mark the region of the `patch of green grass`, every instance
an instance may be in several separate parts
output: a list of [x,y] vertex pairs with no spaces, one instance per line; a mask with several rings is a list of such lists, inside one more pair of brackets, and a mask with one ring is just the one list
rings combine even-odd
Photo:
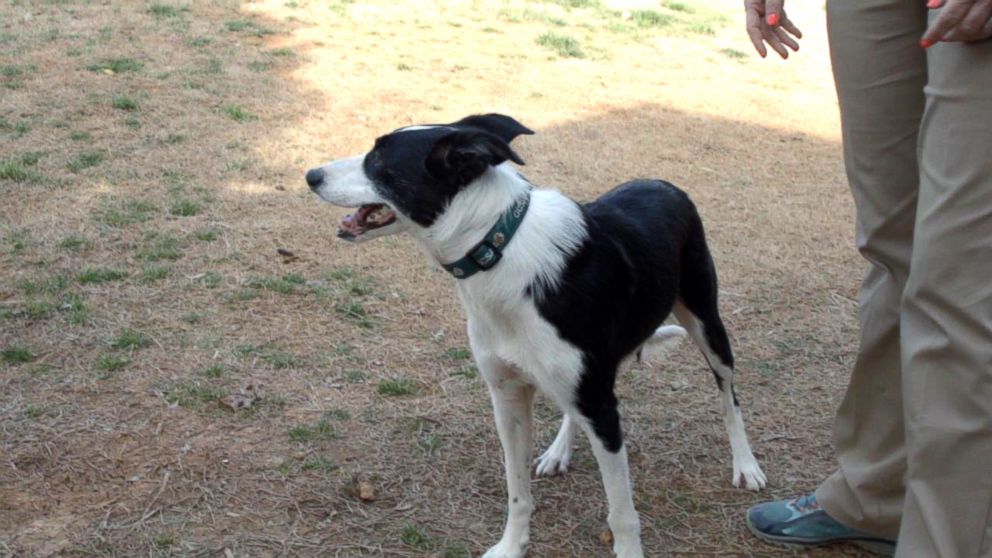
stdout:
[[720,52],[730,58],[734,59],[739,60],[747,58],[747,53],[738,49],[728,47],[720,49]]
[[4,362],[9,365],[14,365],[32,362],[37,357],[32,351],[25,347],[21,346],[11,346],[0,351],[0,356]]
[[222,107],[222,111],[230,118],[238,122],[243,122],[257,119],[257,117],[239,105],[227,105]]
[[218,287],[221,283],[223,279],[223,276],[217,272],[211,271],[205,273],[199,280],[203,283],[206,288],[212,289]]
[[156,208],[151,202],[133,199],[109,199],[104,201],[102,207],[94,213],[94,218],[98,221],[113,227],[123,227],[131,224],[142,223],[151,219]]
[[211,403],[227,395],[226,391],[218,387],[193,379],[186,379],[166,386],[160,390],[167,402],[186,408],[196,409],[205,404]]
[[20,313],[18,314],[31,320],[39,320],[48,318],[55,312],[56,307],[51,301],[45,300],[27,300]]
[[28,373],[32,376],[41,376],[46,375],[54,371],[56,367],[50,364],[44,363],[39,363],[32,366],[28,369]]
[[25,168],[24,163],[12,160],[4,160],[0,162],[0,180],[9,180],[15,182],[20,182],[37,181],[39,177],[37,174]]
[[225,22],[225,28],[231,32],[243,32],[258,37],[274,33],[274,31],[258,25],[254,22],[246,20],[231,20]]
[[169,266],[159,265],[150,265],[143,267],[140,279],[143,283],[149,283],[164,280],[170,275],[172,270]]
[[266,53],[272,56],[281,57],[292,57],[296,54],[294,50],[288,47],[279,48],[273,49],[266,51]]
[[67,168],[72,172],[77,173],[81,171],[98,165],[103,162],[105,155],[103,151],[85,151],[80,153],[72,160],[68,163]]
[[133,111],[138,109],[138,105],[137,101],[125,95],[114,95],[111,104],[113,108],[128,111]]
[[181,321],[191,324],[196,324],[202,322],[202,315],[195,313],[187,313],[180,317]]
[[13,78],[19,77],[23,75],[25,70],[20,67],[11,65],[0,66],[0,77]]
[[137,256],[146,261],[152,262],[164,260],[175,260],[180,259],[183,255],[183,243],[181,239],[170,235],[163,235],[155,240],[151,245],[147,246],[138,252]]
[[213,365],[207,368],[203,371],[203,375],[208,378],[219,378],[223,375],[224,371],[224,366],[217,364],[219,365]]
[[86,131],[72,131],[69,136],[70,139],[74,141],[88,141],[92,139],[92,137],[90,133]]
[[29,404],[25,409],[24,414],[26,418],[32,419],[36,419],[44,415],[45,411],[44,408]]
[[160,533],[155,535],[152,542],[156,548],[163,550],[167,549],[175,545],[177,541],[173,535],[169,534]]
[[691,32],[696,34],[709,35],[716,35],[716,29],[714,25],[710,23],[706,22],[692,22],[687,26],[687,30]]
[[397,70],[402,71],[410,71],[414,68],[405,63],[399,63],[397,66]]
[[473,379],[478,377],[478,371],[475,365],[471,364],[465,364],[460,367],[454,371],[450,373],[450,376],[455,377],[460,377],[468,379]]
[[415,384],[407,378],[402,377],[398,377],[393,379],[380,381],[377,387],[378,394],[389,396],[405,396],[417,394],[418,390]]
[[570,58],[583,58],[584,54],[577,40],[571,37],[551,32],[547,32],[537,37],[536,43],[555,52],[561,57]]
[[298,442],[303,442],[324,441],[334,439],[338,436],[334,425],[324,418],[311,425],[300,425],[293,428],[289,431],[289,436],[290,440]]
[[262,73],[268,70],[273,67],[272,62],[268,61],[253,61],[248,64],[249,69],[257,73]]
[[196,239],[200,241],[209,242],[215,241],[218,238],[219,232],[216,228],[205,228],[194,231],[193,236]]
[[65,275],[57,274],[41,279],[25,279],[18,281],[18,288],[23,291],[26,295],[36,295],[40,294],[55,295],[63,291],[68,287],[69,280]]
[[181,134],[170,133],[166,137],[164,141],[166,144],[173,145],[181,143],[185,141],[186,137]]
[[346,380],[352,383],[359,383],[363,382],[367,379],[368,375],[364,371],[353,369],[349,369],[344,371],[345,377]]
[[418,439],[418,446],[428,455],[432,455],[440,449],[443,444],[442,438],[436,434],[426,434]]
[[178,18],[182,17],[184,13],[189,11],[188,6],[177,7],[169,5],[155,3],[149,7],[148,11],[157,18]]
[[68,318],[71,323],[76,324],[86,324],[90,322],[90,315],[82,297],[79,293],[70,292],[63,295],[60,301],[59,308],[68,313]]
[[262,355],[262,358],[271,365],[274,369],[284,369],[294,367],[298,365],[297,359],[293,354],[279,351],[271,351]]
[[59,248],[73,252],[78,252],[90,249],[92,246],[92,242],[82,235],[69,235],[61,240],[58,244]]
[[452,347],[445,350],[444,356],[452,360],[469,360],[473,357],[470,349],[466,347]]
[[306,459],[300,466],[301,471],[333,471],[340,467],[328,459],[322,456],[317,456]]
[[123,280],[129,276],[125,271],[109,268],[85,268],[77,277],[78,281],[83,284],[94,283],[99,283]]
[[337,313],[356,322],[361,327],[367,329],[373,329],[375,326],[375,322],[369,318],[365,309],[359,300],[349,300],[335,304],[334,308]]
[[334,409],[325,412],[323,416],[328,419],[342,421],[346,421],[351,419],[351,415],[347,411],[338,409]]
[[15,123],[11,123],[4,118],[0,117],[0,130],[11,134],[16,139],[18,139],[30,131],[31,127],[28,123],[22,120]]
[[685,3],[677,1],[670,0],[666,0],[663,4],[664,7],[670,10],[675,11],[687,13],[691,14],[696,11],[689,5]]
[[146,347],[152,343],[152,339],[142,332],[130,329],[124,329],[111,344],[112,348],[125,350],[128,349],[137,349]]
[[178,216],[188,217],[197,215],[201,209],[201,205],[195,201],[187,198],[180,198],[175,200],[174,200],[169,210],[170,214]]
[[10,232],[5,238],[5,242],[10,246],[11,253],[17,255],[25,252],[29,245],[33,242],[28,231],[24,229]]
[[135,130],[139,129],[143,126],[140,121],[137,117],[132,115],[124,120],[124,125],[130,128]]
[[114,73],[133,72],[138,72],[143,68],[144,64],[137,60],[130,58],[111,58],[86,66],[89,71],[100,71],[109,70]]
[[110,353],[105,353],[99,357],[95,365],[98,370],[109,372],[115,372],[123,369],[131,362],[126,356]]
[[41,158],[45,154],[42,152],[26,152],[21,154],[19,158],[22,164],[29,166],[33,166],[37,165]]
[[631,12],[631,19],[638,27],[666,27],[678,21],[674,16],[653,10],[635,10]]
[[212,43],[214,39],[207,37],[196,37],[187,41],[187,45],[191,47],[198,48],[206,46]]
[[436,547],[436,542],[423,529],[415,525],[409,524],[404,527],[400,534],[400,540],[406,545],[420,551],[433,551]]
[[296,274],[288,274],[278,278],[257,278],[251,279],[248,283],[249,287],[255,289],[262,289],[284,294],[293,294],[298,292],[297,287],[304,284],[306,280],[302,275]]

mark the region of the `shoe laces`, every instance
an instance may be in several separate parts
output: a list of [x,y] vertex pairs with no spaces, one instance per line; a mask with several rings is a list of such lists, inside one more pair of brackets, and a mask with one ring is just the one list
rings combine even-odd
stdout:
[[819,502],[816,499],[815,494],[807,494],[797,498],[791,502],[791,506],[798,510],[801,513],[808,513],[820,510]]

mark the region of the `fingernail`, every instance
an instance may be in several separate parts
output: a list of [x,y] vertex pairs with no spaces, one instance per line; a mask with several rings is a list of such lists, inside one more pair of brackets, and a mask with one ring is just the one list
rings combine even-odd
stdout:
[[927,8],[934,9],[940,6],[941,0],[928,0],[927,4]]
[[[779,21],[779,17],[777,13],[772,13],[767,16],[767,21],[768,25],[774,26],[778,25]],[[939,1],[937,0],[930,0],[933,1]]]
[[933,46],[934,42],[930,40],[926,39],[920,40],[920,44],[922,48],[927,49]]

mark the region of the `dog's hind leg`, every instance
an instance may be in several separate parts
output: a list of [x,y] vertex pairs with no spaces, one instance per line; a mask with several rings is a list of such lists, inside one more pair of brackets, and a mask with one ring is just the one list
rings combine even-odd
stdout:
[[536,467],[536,474],[540,476],[549,476],[566,473],[570,462],[575,430],[574,422],[569,415],[565,414],[560,428],[553,442],[537,460]]
[[489,387],[499,438],[503,449],[507,488],[508,510],[503,536],[497,545],[487,551],[482,558],[520,558],[524,556],[529,539],[530,520],[534,505],[530,485],[530,475],[532,440],[532,413],[535,388],[521,378],[516,369],[498,358],[477,353],[476,358],[481,374]]
[[753,454],[747,438],[740,408],[734,389],[734,358],[726,331],[718,311],[718,287],[716,271],[705,240],[702,224],[697,215],[693,218],[683,251],[679,298],[674,307],[674,313],[689,335],[702,352],[714,376],[721,395],[723,405],[725,426],[729,436],[733,460],[733,486],[740,486],[742,477],[746,487],[751,490],[758,490],[766,485],[766,478]]

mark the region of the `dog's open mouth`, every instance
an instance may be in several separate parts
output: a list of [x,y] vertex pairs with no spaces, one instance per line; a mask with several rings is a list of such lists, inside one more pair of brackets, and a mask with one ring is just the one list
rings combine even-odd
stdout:
[[367,204],[360,206],[354,214],[347,215],[340,223],[337,235],[342,238],[355,238],[369,231],[392,224],[397,219],[394,211],[384,204]]

